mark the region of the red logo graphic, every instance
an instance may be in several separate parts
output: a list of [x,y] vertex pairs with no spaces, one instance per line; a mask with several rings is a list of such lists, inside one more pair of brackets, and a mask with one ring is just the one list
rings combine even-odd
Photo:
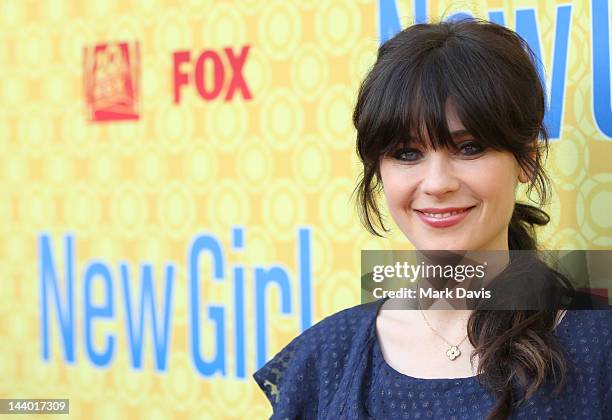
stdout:
[[95,122],[125,120],[139,120],[140,94],[140,51],[138,42],[129,43],[125,42],[99,44],[84,49],[84,87],[87,110],[90,121]]
[[243,69],[250,47],[248,45],[242,47],[240,51],[236,52],[231,48],[223,48],[223,54],[227,62],[222,61],[222,55],[213,50],[206,50],[201,53],[195,63],[191,72],[182,72],[182,64],[191,62],[191,51],[176,51],[173,56],[174,66],[174,103],[181,103],[181,87],[190,83],[194,83],[198,93],[202,99],[209,101],[217,98],[226,86],[224,100],[229,102],[239,90],[245,100],[252,100],[252,96],[243,74]]

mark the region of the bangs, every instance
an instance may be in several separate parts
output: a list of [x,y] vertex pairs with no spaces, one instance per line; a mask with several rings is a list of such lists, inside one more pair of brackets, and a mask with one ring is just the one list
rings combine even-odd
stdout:
[[[526,84],[533,86],[534,81],[528,75],[517,73],[516,66],[486,47],[482,39],[472,43],[470,39],[456,39],[451,36],[440,40],[427,39],[427,48],[412,49],[410,45],[383,45],[379,54],[378,69],[366,78],[359,100],[362,104],[354,117],[359,138],[367,139],[362,150],[364,156],[375,158],[385,155],[401,146],[412,144],[428,149],[455,148],[455,144],[447,123],[447,105],[452,105],[465,130],[484,146],[499,150],[514,151],[518,140],[532,139],[538,135],[539,124],[524,121],[524,117],[513,91],[523,90]],[[524,86],[516,86],[517,81]],[[526,102],[534,99],[524,98]]]
[[[446,107],[449,100],[449,80],[442,69],[441,56],[434,53],[424,59],[424,63],[416,66],[410,71],[397,71],[397,89],[389,89],[387,99],[392,104],[387,115],[388,120],[382,124],[392,128],[382,145],[381,154],[386,154],[400,146],[415,145],[426,149],[453,148],[454,144],[447,122],[446,113]],[[381,139],[385,137],[377,137]]]

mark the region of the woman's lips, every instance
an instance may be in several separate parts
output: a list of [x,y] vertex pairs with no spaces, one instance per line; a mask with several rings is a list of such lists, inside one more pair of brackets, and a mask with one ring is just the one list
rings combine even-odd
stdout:
[[[432,227],[437,228],[443,228],[452,226],[457,224],[467,217],[467,216],[475,206],[473,206],[462,210],[454,209],[453,210],[447,209],[433,211],[429,209],[423,209],[424,211],[418,210],[414,210],[424,223]],[[425,211],[429,212],[437,214],[438,217],[433,216],[429,216],[423,212]],[[442,217],[439,216],[441,214],[447,214],[446,216]],[[447,215],[452,212],[458,212],[455,214]]]

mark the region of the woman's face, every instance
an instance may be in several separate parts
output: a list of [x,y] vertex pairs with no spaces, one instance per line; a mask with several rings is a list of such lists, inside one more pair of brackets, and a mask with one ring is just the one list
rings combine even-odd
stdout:
[[453,106],[449,104],[446,108],[446,116],[449,129],[457,146],[457,150],[440,149],[436,151],[422,148],[415,143],[397,150],[381,159],[380,168],[385,195],[390,213],[396,224],[416,249],[427,250],[508,250],[508,228],[515,202],[516,188],[519,181],[526,182],[524,174],[511,152],[501,152],[481,147],[465,129],[458,117]]

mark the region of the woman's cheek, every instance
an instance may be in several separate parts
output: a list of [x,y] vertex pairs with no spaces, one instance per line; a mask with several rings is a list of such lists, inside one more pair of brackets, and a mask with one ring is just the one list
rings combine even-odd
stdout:
[[389,205],[395,207],[401,206],[406,201],[410,199],[410,186],[407,181],[409,179],[401,171],[390,169],[383,173],[383,179],[384,191]]

